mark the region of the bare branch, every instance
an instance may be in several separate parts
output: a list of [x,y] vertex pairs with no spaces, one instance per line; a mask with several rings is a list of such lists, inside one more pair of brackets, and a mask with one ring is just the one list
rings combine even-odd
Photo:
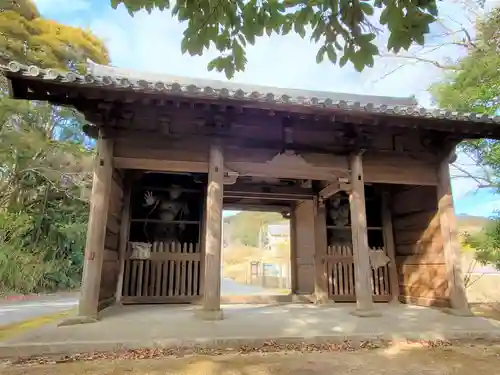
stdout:
[[453,71],[457,70],[457,66],[450,66],[444,65],[437,61],[417,56],[397,55],[391,55],[393,56],[387,55],[382,55],[382,57],[387,57],[398,58],[414,60],[417,62],[421,62],[428,63],[437,67],[438,68],[445,70]]

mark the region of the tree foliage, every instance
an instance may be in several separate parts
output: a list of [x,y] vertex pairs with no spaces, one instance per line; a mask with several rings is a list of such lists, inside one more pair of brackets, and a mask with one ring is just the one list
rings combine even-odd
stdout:
[[[441,108],[457,110],[466,112],[496,114],[500,108],[500,7],[493,10],[476,23],[476,38],[467,41],[468,54],[457,63],[454,70],[446,74],[443,81],[433,86],[431,91]],[[469,172],[457,165],[456,167],[468,177],[475,180],[479,188],[486,188],[500,191],[500,141],[484,139],[463,142],[460,146],[461,151],[467,155],[477,167],[473,172]],[[500,269],[500,218],[497,214],[493,224],[488,226],[480,233],[469,235],[466,240],[467,244],[476,249],[477,259],[482,263],[490,263]]]
[[[93,151],[85,146],[85,138],[81,130],[85,118],[72,109],[53,106],[46,103],[12,100],[0,91],[0,192],[0,294],[8,292],[39,292],[76,287],[81,277],[88,208],[88,203],[83,197],[91,182],[91,171]],[[1,1],[4,12],[0,13],[0,47],[4,60],[14,59],[25,64],[36,64],[45,67],[64,69],[73,68],[82,69],[87,58],[103,63],[108,63],[108,55],[103,43],[88,32],[42,19],[32,1]]]
[[492,10],[484,19],[479,19],[476,25],[476,38],[467,44],[468,54],[456,64],[455,69],[446,73],[443,81],[433,86],[431,90],[441,108],[471,112],[494,114],[499,109],[500,81],[500,8]]
[[82,29],[58,23],[41,17],[32,0],[0,0],[0,49],[1,53],[0,61],[16,60],[28,64],[33,64],[44,68],[75,69],[82,71],[88,58],[98,63],[105,64],[109,62],[109,56],[103,42],[91,33]]
[[225,218],[224,222],[230,226],[230,236],[229,241],[235,243],[239,243],[246,246],[257,247],[259,246],[259,232],[269,224],[279,223],[285,221],[280,213],[268,212],[244,211],[235,215]]
[[424,44],[425,34],[429,32],[429,25],[435,21],[438,12],[435,0],[412,0],[402,1],[380,0],[369,1],[353,0],[232,0],[204,0],[200,1],[178,0],[111,0],[112,6],[116,8],[121,2],[125,5],[131,15],[144,9],[150,12],[154,9],[170,10],[173,17],[187,24],[181,46],[183,53],[187,52],[192,55],[202,55],[204,51],[213,46],[220,52],[220,56],[211,61],[208,66],[209,70],[224,71],[228,78],[233,77],[235,71],[243,71],[247,62],[245,50],[248,44],[253,45],[258,37],[294,33],[303,38],[309,36],[311,40],[320,45],[315,60],[320,63],[326,56],[332,63],[344,66],[349,60],[358,71],[374,65],[374,56],[378,55],[378,48],[375,42],[377,29],[371,21],[377,7],[381,9],[379,23],[388,28],[390,35],[387,45],[388,50],[396,53],[402,49],[408,49],[412,43]]

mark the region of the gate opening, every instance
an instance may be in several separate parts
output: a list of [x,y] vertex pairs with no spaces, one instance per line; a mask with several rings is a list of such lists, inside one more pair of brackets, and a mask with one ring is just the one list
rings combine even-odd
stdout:
[[228,296],[285,295],[291,293],[291,252],[290,221],[280,213],[265,211],[224,211],[221,288],[221,296]]

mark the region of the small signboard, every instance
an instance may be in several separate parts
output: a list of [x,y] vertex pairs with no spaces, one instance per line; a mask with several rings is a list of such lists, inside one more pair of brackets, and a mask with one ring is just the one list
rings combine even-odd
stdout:
[[151,255],[151,251],[152,245],[151,243],[137,242],[130,242],[130,244],[132,252],[130,258],[130,259],[135,260],[145,260],[150,259]]

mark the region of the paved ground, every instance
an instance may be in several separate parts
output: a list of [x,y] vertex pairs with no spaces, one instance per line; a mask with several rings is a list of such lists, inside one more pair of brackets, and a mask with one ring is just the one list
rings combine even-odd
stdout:
[[223,278],[221,281],[221,296],[240,296],[253,295],[251,296],[258,295],[271,295],[276,294],[275,289],[267,289],[257,286],[240,284],[228,278]]
[[[24,301],[4,301],[0,302],[0,326],[20,322],[40,316],[64,311],[76,307],[78,303],[78,294],[66,294],[62,296],[52,295],[54,296],[42,296],[32,299]],[[261,288],[257,286],[245,285],[239,284],[230,279],[223,279],[221,283],[221,291],[222,295],[260,295],[275,294],[275,290]]]
[[335,374],[356,375],[449,375],[498,374],[500,359],[500,346],[477,345],[471,346],[436,348],[423,348],[417,345],[400,345],[385,349],[361,350],[356,352],[298,353],[284,353],[237,355],[226,355],[214,357],[200,356],[190,356],[182,358],[172,358],[128,360],[105,360],[42,365],[4,366],[0,371],[3,375],[102,375],[117,374],[140,375],[327,375]]
[[25,321],[40,316],[64,311],[76,307],[78,302],[78,298],[77,295],[67,295],[63,296],[53,296],[41,297],[27,301],[19,301],[11,302],[5,301],[0,303],[0,326]]
[[198,345],[213,347],[257,344],[267,340],[280,340],[284,342],[310,340],[343,340],[347,338],[358,340],[382,338],[387,339],[447,339],[469,337],[500,337],[500,322],[478,317],[461,317],[449,315],[435,309],[406,305],[395,305],[377,304],[381,317],[362,318],[351,315],[355,307],[351,304],[324,306],[308,304],[289,304],[285,305],[223,305],[225,319],[221,321],[203,321],[195,316],[196,306],[177,306],[155,305],[115,306],[103,311],[102,320],[95,323],[59,327],[54,323],[4,341],[0,347],[0,356],[27,355],[68,352],[105,351],[121,347],[130,348],[153,347],[172,347]]

